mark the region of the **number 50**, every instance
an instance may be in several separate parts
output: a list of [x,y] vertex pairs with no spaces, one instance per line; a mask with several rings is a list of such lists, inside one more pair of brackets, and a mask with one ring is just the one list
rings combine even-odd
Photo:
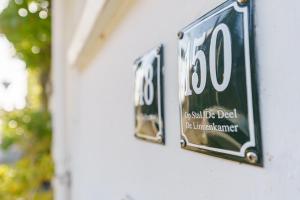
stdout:
[[[211,37],[209,53],[209,61],[210,65],[209,67],[212,84],[216,91],[222,92],[228,87],[230,80],[231,76],[232,62],[232,48],[231,35],[228,26],[221,22],[214,30]],[[206,33],[204,33],[203,36],[194,40],[192,50],[190,47],[190,43],[188,43],[183,65],[185,69],[185,82],[184,93],[186,97],[192,95],[192,91],[190,87],[190,82],[189,71],[191,66],[195,66],[195,69],[192,75],[192,87],[193,91],[197,94],[201,94],[205,88],[207,76],[207,63],[205,54],[202,49],[197,51],[197,47],[201,46],[205,41]],[[217,76],[216,49],[217,51],[217,37],[219,32],[223,34],[224,49],[223,47],[224,55],[224,69],[223,80],[221,84],[218,83]],[[200,76],[196,73],[196,69],[199,65],[200,69]],[[190,62],[190,54],[192,51],[192,58]],[[197,60],[200,63],[197,66]]]

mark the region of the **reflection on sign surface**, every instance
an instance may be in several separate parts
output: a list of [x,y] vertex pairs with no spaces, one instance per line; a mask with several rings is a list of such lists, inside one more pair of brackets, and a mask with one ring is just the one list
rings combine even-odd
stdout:
[[179,93],[180,97],[182,147],[186,149],[257,165],[262,165],[262,157],[257,99],[257,94],[255,78],[255,69],[253,41],[253,25],[252,23],[253,7],[252,3],[240,4],[235,1],[230,0],[215,9],[197,20],[179,32],[179,79],[180,89]]
[[158,47],[153,49],[140,58],[136,60],[135,65],[135,136],[141,139],[143,139],[158,143],[164,143],[164,136],[163,113],[163,78],[162,74],[163,60],[163,46]]

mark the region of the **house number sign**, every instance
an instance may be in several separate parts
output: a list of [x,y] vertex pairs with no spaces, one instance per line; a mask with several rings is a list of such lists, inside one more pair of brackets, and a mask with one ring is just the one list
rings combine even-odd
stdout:
[[183,29],[178,33],[179,41],[179,85],[181,129],[181,146],[186,149],[242,162],[250,164],[262,166],[262,153],[256,83],[255,74],[254,46],[253,25],[253,1],[243,1],[229,0],[202,17],[198,19]]
[[134,64],[135,68],[135,135],[136,137],[142,139],[157,143],[164,144],[164,135],[163,94],[163,48],[161,44],[160,46],[151,50],[136,60]]

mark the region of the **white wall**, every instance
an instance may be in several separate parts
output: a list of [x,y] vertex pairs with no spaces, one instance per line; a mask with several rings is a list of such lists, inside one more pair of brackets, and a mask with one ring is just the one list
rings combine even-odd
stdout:
[[[258,79],[262,134],[265,164],[264,168],[250,166],[180,149],[180,135],[177,69],[177,31],[224,1],[220,0],[163,0],[142,0],[136,1],[108,39],[97,55],[83,71],[67,72],[65,84],[73,88],[72,93],[67,91],[65,105],[73,105],[64,111],[69,116],[65,118],[68,128],[66,134],[70,143],[70,168],[72,175],[71,195],[73,200],[119,200],[123,199],[134,200],[216,200],[220,199],[231,200],[267,200],[298,199],[300,194],[300,160],[299,151],[300,132],[298,127],[300,107],[300,86],[298,82],[300,70],[298,61],[300,41],[300,14],[298,10],[300,2],[296,0],[283,1],[279,0],[256,0],[256,31]],[[133,101],[133,75],[132,62],[140,55],[161,42],[165,45],[165,109],[166,145],[162,146],[138,140],[133,137],[134,128]],[[55,118],[65,110],[60,110],[53,114]]]

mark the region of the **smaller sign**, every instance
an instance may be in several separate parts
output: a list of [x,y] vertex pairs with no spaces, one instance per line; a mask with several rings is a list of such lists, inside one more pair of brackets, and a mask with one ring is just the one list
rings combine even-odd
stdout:
[[164,134],[164,126],[163,103],[163,47],[161,44],[160,46],[151,50],[136,60],[134,64],[135,68],[135,90],[134,94],[135,104],[135,137],[146,140],[157,143],[164,144],[165,139]]

